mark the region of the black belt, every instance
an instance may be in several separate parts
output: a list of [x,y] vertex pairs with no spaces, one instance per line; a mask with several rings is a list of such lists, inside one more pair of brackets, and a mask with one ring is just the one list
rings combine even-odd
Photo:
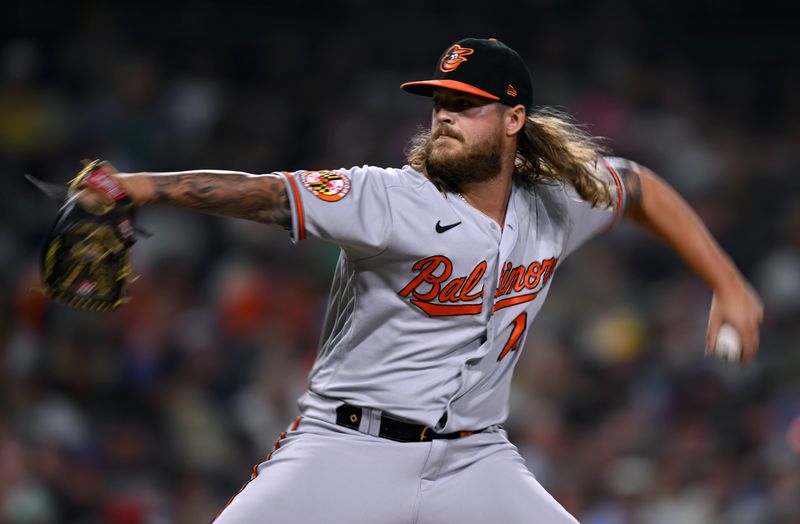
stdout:
[[[429,426],[401,421],[385,414],[381,414],[378,436],[398,442],[427,442],[437,439],[456,439],[466,437],[482,431],[487,428],[473,431],[462,431],[442,434],[434,432]],[[337,408],[337,424],[351,429],[358,430],[362,415],[362,408],[344,404]]]

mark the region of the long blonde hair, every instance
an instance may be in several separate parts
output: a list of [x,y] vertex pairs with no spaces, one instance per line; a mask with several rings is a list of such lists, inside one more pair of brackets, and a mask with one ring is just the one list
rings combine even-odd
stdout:
[[[539,183],[563,183],[572,186],[581,198],[595,206],[615,206],[615,201],[609,187],[595,173],[596,165],[606,150],[595,137],[590,135],[568,115],[555,109],[546,107],[538,109],[527,117],[523,128],[520,132],[515,161],[514,179],[519,183],[529,187]],[[425,145],[430,139],[430,130],[422,131],[412,138],[407,149],[407,161],[410,166],[430,177],[426,170],[427,154]],[[431,180],[442,191],[452,189],[442,180]]]

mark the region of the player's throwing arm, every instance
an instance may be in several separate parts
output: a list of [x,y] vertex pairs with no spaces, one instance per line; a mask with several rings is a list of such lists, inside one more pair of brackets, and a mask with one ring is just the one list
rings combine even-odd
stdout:
[[617,169],[627,189],[628,201],[626,216],[666,242],[713,290],[713,298],[708,323],[705,352],[710,353],[717,345],[717,337],[723,324],[729,324],[738,334],[741,341],[741,362],[746,363],[757,353],[759,344],[759,330],[763,315],[763,304],[756,293],[715,241],[697,215],[677,193],[651,171],[633,162],[629,162],[630,168]]

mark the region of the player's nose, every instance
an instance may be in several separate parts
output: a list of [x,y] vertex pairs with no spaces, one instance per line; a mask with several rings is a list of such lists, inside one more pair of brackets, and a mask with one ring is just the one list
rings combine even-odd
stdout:
[[454,121],[454,117],[453,113],[441,106],[433,108],[433,117],[434,121],[440,124],[452,124]]

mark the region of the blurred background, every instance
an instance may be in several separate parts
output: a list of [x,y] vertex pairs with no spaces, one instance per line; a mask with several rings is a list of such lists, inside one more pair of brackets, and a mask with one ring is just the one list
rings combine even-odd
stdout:
[[800,523],[800,58],[797,3],[695,0],[590,2],[545,0],[371,2],[367,1],[114,3],[101,1],[49,2],[31,0],[5,5],[0,23],[0,256],[0,523],[206,523],[239,487],[292,419],[315,353],[336,247],[310,241],[293,247],[285,233],[259,225],[158,207],[142,209],[141,224],[156,234],[135,249],[133,301],[115,314],[91,314],[54,306],[37,294],[39,249],[57,207],[24,181],[23,172],[60,184],[73,176],[82,157],[109,159],[122,171],[216,168],[256,172],[376,165],[400,166],[407,139],[430,119],[428,102],[399,91],[400,82],[428,77],[441,50],[463,36],[496,37],[519,51],[533,70],[536,104],[559,106],[607,138],[607,146],[656,170],[689,200],[767,303],[761,354],[745,369],[702,357],[711,291],[662,246],[626,224],[585,246],[563,264],[517,368],[508,431],[540,482],[585,524]]

